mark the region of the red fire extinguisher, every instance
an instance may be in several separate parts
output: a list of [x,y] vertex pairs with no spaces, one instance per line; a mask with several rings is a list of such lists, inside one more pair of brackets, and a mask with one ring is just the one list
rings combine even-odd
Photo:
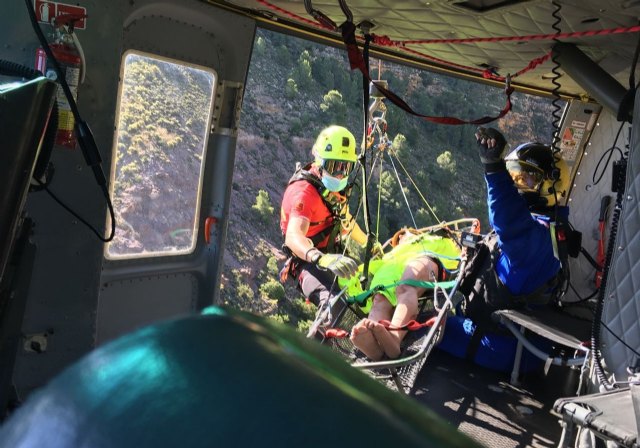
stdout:
[[[73,23],[85,17],[76,15],[65,15],[54,18],[54,24],[56,31],[56,40],[48,45],[61,68],[75,102],[82,68],[82,59],[73,39]],[[55,144],[71,149],[75,149],[77,143],[74,131],[75,119],[68,101],[62,89],[58,89],[56,98],[58,107],[58,130],[56,134]],[[43,49],[38,49],[36,60],[36,67],[52,79],[57,80],[57,74],[50,65],[45,72],[46,62]]]

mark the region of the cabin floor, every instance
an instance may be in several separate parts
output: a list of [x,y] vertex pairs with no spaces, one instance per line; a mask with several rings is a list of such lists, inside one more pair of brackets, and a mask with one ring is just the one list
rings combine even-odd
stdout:
[[435,349],[417,378],[412,397],[432,410],[459,430],[487,447],[496,448],[537,447],[556,447],[562,433],[558,417],[550,413],[556,398],[575,395],[577,386],[577,371],[564,367],[552,366],[546,376],[542,370],[528,373],[520,378],[520,385],[516,387],[509,384],[510,373],[492,371]]

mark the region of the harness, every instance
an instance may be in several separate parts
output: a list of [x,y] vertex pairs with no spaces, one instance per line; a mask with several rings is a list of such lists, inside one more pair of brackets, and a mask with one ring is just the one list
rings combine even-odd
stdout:
[[[324,204],[331,213],[332,224],[315,235],[308,237],[312,242],[314,246],[326,253],[330,253],[342,251],[341,243],[338,237],[341,226],[341,212],[345,201],[337,200],[337,196],[331,194],[332,192],[327,189],[318,177],[310,171],[311,165],[310,163],[302,167],[298,161],[295,172],[294,172],[287,185],[301,181],[305,181],[315,187]],[[307,262],[297,257],[286,245],[282,245],[282,250],[288,257],[283,268],[280,272],[280,279],[283,284],[291,274],[292,278],[297,278],[300,264]],[[318,245],[328,238],[326,247],[319,247]],[[310,225],[316,225],[321,224],[321,222],[311,222]]]
[[556,275],[532,292],[527,294],[519,295],[513,295],[500,279],[495,269],[500,253],[498,246],[497,234],[493,231],[485,236],[475,247],[462,274],[459,290],[465,296],[464,307],[464,314],[476,324],[476,329],[469,343],[467,350],[467,357],[472,360],[483,336],[488,331],[500,331],[498,325],[493,322],[491,315],[497,309],[519,308],[528,305],[543,305],[560,301],[566,290],[566,284],[569,277],[568,256],[575,257],[580,253],[574,249],[581,246],[581,233],[572,229],[568,222],[550,223],[550,235],[554,249],[554,254],[560,261],[560,269]]

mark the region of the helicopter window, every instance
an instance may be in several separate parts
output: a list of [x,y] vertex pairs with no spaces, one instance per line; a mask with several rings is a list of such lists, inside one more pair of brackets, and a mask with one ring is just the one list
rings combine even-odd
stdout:
[[217,74],[210,69],[135,51],[129,51],[124,54],[122,62],[114,144],[115,145],[111,184],[114,206],[118,224],[115,238],[106,247],[106,257],[112,259],[188,254],[195,248],[205,150],[208,140]]

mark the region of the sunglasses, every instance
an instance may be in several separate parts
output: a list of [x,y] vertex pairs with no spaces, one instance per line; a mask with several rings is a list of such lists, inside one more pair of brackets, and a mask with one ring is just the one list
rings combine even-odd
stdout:
[[355,165],[355,162],[346,161],[338,160],[328,159],[323,161],[322,167],[329,175],[334,176],[341,175],[348,176],[352,171]]

